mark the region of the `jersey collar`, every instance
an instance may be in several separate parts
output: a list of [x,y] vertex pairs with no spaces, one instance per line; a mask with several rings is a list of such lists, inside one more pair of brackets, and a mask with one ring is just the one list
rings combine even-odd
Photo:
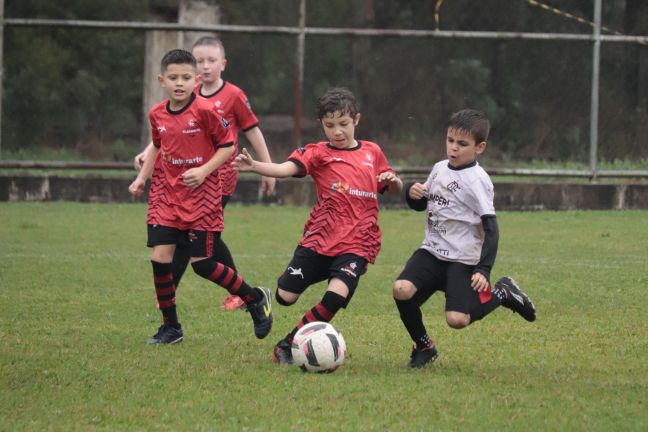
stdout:
[[227,82],[224,80],[223,79],[223,84],[216,90],[212,93],[207,95],[204,95],[202,92],[203,87],[202,83],[198,89],[198,93],[201,97],[206,98],[210,98],[214,96],[220,92],[225,86]]
[[166,106],[166,110],[169,114],[176,115],[183,113],[183,112],[189,108],[196,98],[196,94],[192,92],[188,102],[184,107],[179,110],[174,111],[170,109],[170,103],[168,100]]
[[477,161],[475,160],[470,163],[461,167],[454,167],[449,164],[449,162],[448,162],[447,166],[450,170],[454,170],[457,171],[473,167],[477,165]]
[[359,150],[362,146],[362,141],[360,140],[356,140],[358,144],[356,147],[351,148],[347,148],[341,149],[334,146],[329,142],[326,142],[326,145],[329,149],[341,151],[352,151]]

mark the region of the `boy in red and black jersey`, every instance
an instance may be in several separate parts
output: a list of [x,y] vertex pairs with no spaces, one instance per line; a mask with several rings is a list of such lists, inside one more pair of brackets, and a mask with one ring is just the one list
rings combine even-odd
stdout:
[[[263,135],[259,126],[259,122],[244,91],[235,85],[222,79],[221,75],[224,71],[227,63],[224,46],[220,40],[212,36],[203,36],[193,44],[192,53],[196,59],[200,82],[193,90],[196,95],[209,101],[213,109],[228,122],[234,142],[234,152],[228,161],[218,168],[222,186],[222,203],[223,211],[236,188],[238,176],[231,165],[238,152],[238,137],[240,129],[253,148],[259,160],[271,163],[270,155]],[[178,245],[172,263],[172,271],[174,278],[174,283],[178,286],[189,262],[189,250],[182,245]],[[222,238],[214,244],[212,257],[235,270],[236,266],[228,247]],[[229,294],[224,300],[222,306],[226,310],[234,310],[244,307],[245,303],[237,296]],[[261,193],[271,195],[274,191],[276,179],[271,177],[261,177]],[[140,169],[147,153],[148,147],[145,151],[135,156],[135,166]]]
[[359,279],[366,271],[368,263],[374,263],[381,244],[381,234],[378,224],[378,194],[386,191],[397,194],[402,190],[402,183],[390,166],[380,147],[371,141],[356,140],[354,136],[360,117],[354,95],[345,88],[335,88],[326,92],[318,101],[318,118],[328,141],[307,145],[294,151],[285,162],[278,164],[255,161],[245,150],[235,160],[234,167],[240,171],[251,171],[262,175],[276,177],[302,177],[310,174],[316,184],[317,202],[311,211],[301,240],[290,263],[279,279],[276,297],[278,303],[286,306],[294,304],[307,287],[320,281],[328,280],[328,288],[321,301],[308,311],[293,330],[274,347],[273,358],[279,364],[292,364],[291,341],[299,328],[312,321],[330,321],[340,309],[347,306],[358,284]]
[[232,268],[211,258],[214,244],[219,241],[223,229],[221,180],[217,169],[234,153],[233,139],[226,120],[218,115],[207,102],[196,97],[192,90],[196,84],[196,62],[191,53],[183,50],[171,50],[161,61],[161,74],[157,77],[169,99],[154,106],[149,113],[154,145],[149,148],[140,173],[128,189],[136,197],[142,194],[147,179],[157,165],[151,184],[147,217],[148,231],[148,246],[153,248],[152,261],[156,294],[164,322],[155,335],[149,340],[149,344],[168,344],[180,342],[184,336],[176,313],[175,286],[170,264],[178,244],[186,245],[190,253],[192,266],[197,274],[225,288],[228,292],[240,296],[246,304],[254,322],[255,335],[261,339],[268,334],[272,326],[271,295],[268,289],[250,287]]

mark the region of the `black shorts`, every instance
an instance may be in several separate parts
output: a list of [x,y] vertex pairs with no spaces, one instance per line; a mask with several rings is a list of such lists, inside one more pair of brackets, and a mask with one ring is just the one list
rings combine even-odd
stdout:
[[220,239],[221,232],[189,230],[181,230],[176,228],[159,225],[148,224],[147,227],[148,236],[147,247],[175,244],[178,248],[188,248],[191,257],[204,257],[211,256],[213,252],[214,246]]
[[343,281],[349,289],[349,295],[347,301],[351,299],[361,276],[366,272],[368,263],[366,259],[354,254],[345,254],[333,257],[324,256],[310,249],[298,245],[288,266],[278,280],[278,287],[291,293],[300,294],[311,285],[326,280],[330,281],[333,277]]
[[[191,244],[189,241],[183,241],[176,244],[177,248],[175,257],[181,256],[188,257],[190,252]],[[218,247],[218,241],[214,240],[213,244],[213,248],[211,252],[210,252],[208,256],[212,256],[216,255]],[[231,196],[223,195],[221,201],[223,210],[224,210]],[[158,244],[164,244],[163,242]],[[151,247],[150,243],[148,246]],[[188,259],[187,257],[183,259]],[[219,237],[220,239],[220,232]]]
[[414,284],[417,289],[414,298],[420,307],[435,291],[444,291],[446,302],[445,311],[454,311],[468,314],[481,303],[479,295],[471,286],[471,279],[474,272],[474,266],[459,263],[440,260],[425,249],[417,249],[407,262],[397,280],[406,280]]

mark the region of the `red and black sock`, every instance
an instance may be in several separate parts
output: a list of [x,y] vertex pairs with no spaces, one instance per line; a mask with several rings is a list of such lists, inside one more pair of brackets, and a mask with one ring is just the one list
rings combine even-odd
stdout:
[[294,336],[299,329],[308,323],[316,321],[330,322],[338,311],[342,308],[346,306],[348,302],[346,298],[332,291],[326,291],[321,301],[308,311],[306,313],[295,328],[286,336],[286,340],[291,343]]
[[209,258],[191,263],[196,274],[213,282],[226,289],[231,294],[239,296],[246,304],[255,303],[261,299],[261,294],[256,290],[249,286],[238,273],[231,268],[221,263]]
[[180,327],[177,316],[176,308],[175,293],[176,289],[171,268],[171,264],[152,261],[154,283],[158,304],[163,316],[164,323],[176,328]]

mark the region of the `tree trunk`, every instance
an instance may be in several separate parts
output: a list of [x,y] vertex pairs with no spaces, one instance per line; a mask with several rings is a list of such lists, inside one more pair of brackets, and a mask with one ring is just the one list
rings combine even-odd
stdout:
[[[160,62],[163,56],[172,49],[179,48],[190,49],[195,40],[206,32],[147,31],[146,35],[145,52],[143,104],[142,106],[143,116],[141,144],[144,148],[151,140],[151,133],[147,115],[152,106],[163,100],[165,96],[156,78],[160,70]],[[148,20],[156,22],[178,22],[182,24],[197,25],[211,25],[220,23],[221,13],[217,0],[149,0],[149,9]]]

